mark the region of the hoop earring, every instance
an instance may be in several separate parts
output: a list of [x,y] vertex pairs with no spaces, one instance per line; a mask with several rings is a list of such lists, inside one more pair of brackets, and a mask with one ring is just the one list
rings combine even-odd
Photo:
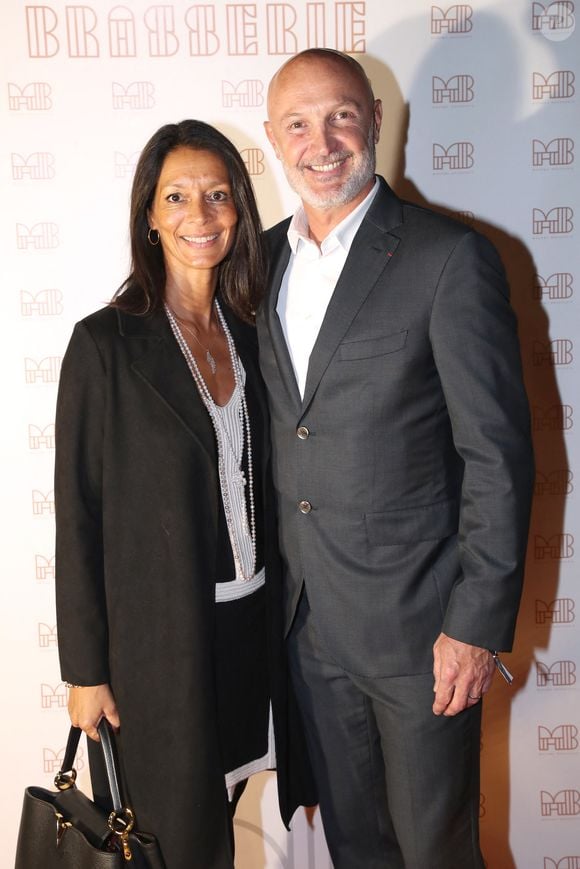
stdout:
[[[147,235],[147,239],[152,246],[157,246],[160,241],[160,235],[158,230],[153,228],[149,227]],[[153,233],[156,233],[156,240],[153,240]]]

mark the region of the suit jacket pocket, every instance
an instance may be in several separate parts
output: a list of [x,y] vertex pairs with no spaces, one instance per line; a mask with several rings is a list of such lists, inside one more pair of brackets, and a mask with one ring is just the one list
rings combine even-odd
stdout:
[[406,508],[401,508],[378,513],[366,513],[365,518],[367,538],[371,545],[378,546],[404,545],[421,541],[442,539],[456,533],[458,528],[458,504],[454,498],[429,504]]
[[338,348],[339,360],[355,360],[376,357],[395,352],[403,348],[406,342],[408,330],[401,330],[401,331],[385,336],[374,338],[368,338],[361,340],[343,342]]

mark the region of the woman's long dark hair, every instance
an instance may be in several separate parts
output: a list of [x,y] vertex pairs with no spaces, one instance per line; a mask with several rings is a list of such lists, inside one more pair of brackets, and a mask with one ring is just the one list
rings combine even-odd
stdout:
[[261,239],[261,223],[250,178],[241,156],[231,141],[213,126],[197,120],[184,120],[177,124],[169,124],[162,127],[153,135],[141,153],[136,169],[132,187],[130,216],[131,272],[114,296],[112,304],[128,313],[137,314],[151,313],[162,306],[165,292],[166,274],[161,245],[150,245],[147,236],[149,228],[148,215],[164,161],[168,154],[177,148],[184,147],[212,152],[222,159],[227,169],[238,219],[234,242],[228,256],[219,266],[217,287],[221,297],[238,316],[251,323],[263,293],[266,275],[265,255]]

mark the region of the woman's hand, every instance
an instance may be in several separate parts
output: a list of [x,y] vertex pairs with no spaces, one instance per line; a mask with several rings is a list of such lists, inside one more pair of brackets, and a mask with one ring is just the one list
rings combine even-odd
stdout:
[[113,695],[108,684],[101,685],[82,687],[70,687],[69,692],[68,710],[72,725],[79,727],[94,741],[99,741],[97,726],[104,716],[115,729],[120,728],[120,720]]

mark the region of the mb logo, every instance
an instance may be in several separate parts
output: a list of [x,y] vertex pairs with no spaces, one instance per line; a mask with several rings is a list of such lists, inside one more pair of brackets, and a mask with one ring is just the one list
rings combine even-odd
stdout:
[[569,469],[564,468],[551,471],[546,473],[536,470],[536,475],[534,493],[537,496],[553,495],[560,496],[571,494],[574,489],[573,482],[574,476],[573,472]]
[[437,143],[433,143],[433,170],[438,171],[448,170],[453,171],[471,169],[474,164],[474,146],[470,141],[454,142],[446,148],[442,145]]
[[575,856],[567,856],[557,860],[556,858],[544,857],[544,862],[543,869],[580,869],[580,855]]
[[539,535],[534,535],[534,558],[537,560],[563,560],[572,558],[574,555],[574,535],[570,533],[555,534],[549,538]]
[[541,791],[541,813],[543,817],[574,817],[580,815],[580,791],[571,789],[565,789],[553,795],[547,791]]
[[574,346],[572,341],[568,339],[556,339],[550,342],[534,341],[532,347],[532,362],[534,366],[539,367],[546,365],[555,366],[564,366],[572,364],[574,360],[573,350]]
[[[65,747],[57,751],[47,748],[43,748],[43,769],[46,774],[53,775],[57,773],[60,769],[64,759]],[[79,746],[75,758],[75,768],[78,774],[85,766],[84,757],[84,750],[82,746]]]
[[545,5],[539,2],[532,2],[532,30],[541,32],[568,31],[573,30],[575,23],[575,14],[574,16],[575,4],[570,0],[559,0]]
[[552,167],[557,166],[567,166],[572,164],[575,158],[574,151],[575,142],[572,138],[563,137],[553,139],[546,143],[538,139],[532,139],[532,163],[534,167],[540,167],[547,165]]
[[34,516],[49,515],[54,514],[55,510],[54,493],[51,489],[48,493],[44,493],[39,490],[32,490],[32,511]]
[[248,80],[241,81],[237,84],[224,80],[222,82],[222,106],[225,108],[255,108],[264,105],[264,83],[260,80]]
[[53,450],[55,447],[55,426],[53,422],[43,428],[29,423],[28,430],[28,437],[29,449],[34,450]]
[[540,274],[536,274],[536,282],[533,288],[533,298],[537,300],[546,299],[550,301],[558,301],[570,299],[574,293],[573,282],[573,275],[568,272],[557,272],[544,279]]
[[42,222],[29,227],[27,225],[16,223],[16,238],[18,250],[27,250],[31,248],[34,250],[51,250],[56,248],[60,245],[59,236],[59,228],[55,223],[49,222]]
[[35,558],[35,575],[37,581],[41,581],[54,580],[55,576],[55,556],[47,557],[36,553]]
[[544,726],[538,725],[538,748],[540,752],[555,751],[573,751],[579,748],[578,729],[574,724],[564,724],[558,726],[551,730]]
[[264,152],[258,148],[249,148],[241,151],[240,154],[246,166],[248,173],[252,176],[259,176],[265,173]]
[[44,623],[38,623],[38,643],[39,647],[45,649],[53,647],[57,648],[57,626],[55,625],[51,626]]
[[54,356],[52,357],[46,357],[38,361],[31,358],[25,358],[24,362],[25,370],[25,382],[28,384],[40,383],[44,384],[57,383],[63,358]]
[[119,179],[132,178],[139,156],[139,152],[135,152],[129,156],[117,151],[114,154],[114,178]]
[[568,598],[556,599],[549,604],[541,600],[535,600],[535,620],[537,625],[543,625],[549,622],[553,624],[569,624],[575,621],[575,600]]
[[435,104],[450,103],[455,104],[464,104],[473,101],[474,97],[474,77],[468,74],[461,74],[450,77],[447,81],[438,76],[432,76],[432,102]]
[[574,424],[573,419],[574,410],[572,405],[553,405],[547,408],[535,406],[532,409],[532,422],[534,431],[567,431],[572,429]]
[[114,110],[144,110],[153,108],[155,105],[154,93],[155,89],[152,82],[142,81],[136,81],[125,86],[117,82],[112,82],[112,106]]
[[62,682],[54,687],[46,683],[41,684],[41,709],[47,709],[55,707],[60,708],[66,708],[68,700],[68,692],[65,683]]
[[532,97],[534,101],[549,100],[558,100],[569,99],[573,97],[575,93],[575,75],[573,71],[569,70],[557,70],[547,76],[537,72],[533,72],[532,85]]
[[555,207],[546,212],[538,208],[533,208],[533,235],[542,235],[546,233],[549,235],[562,235],[571,233],[574,229],[574,212],[572,208],[563,206],[559,207]]
[[45,289],[34,294],[25,290],[20,291],[21,313],[23,317],[29,317],[38,316],[42,317],[51,316],[57,316],[63,313],[64,308],[62,303],[63,295],[59,289]]
[[34,181],[43,180],[52,180],[55,176],[54,159],[54,155],[48,152],[35,152],[27,156],[16,153],[11,153],[12,176],[13,180],[30,180]]
[[45,82],[32,82],[22,86],[15,83],[8,83],[8,103],[10,111],[46,111],[52,109],[52,100],[51,98],[52,90],[49,84]]
[[550,667],[540,661],[536,661],[537,682],[537,687],[544,687],[551,685],[554,687],[570,687],[576,684],[576,667],[575,662],[568,660],[555,661]]
[[463,4],[449,6],[445,9],[438,6],[431,6],[431,33],[435,35],[439,35],[443,33],[454,34],[465,34],[471,32],[473,25],[473,9],[471,5]]

